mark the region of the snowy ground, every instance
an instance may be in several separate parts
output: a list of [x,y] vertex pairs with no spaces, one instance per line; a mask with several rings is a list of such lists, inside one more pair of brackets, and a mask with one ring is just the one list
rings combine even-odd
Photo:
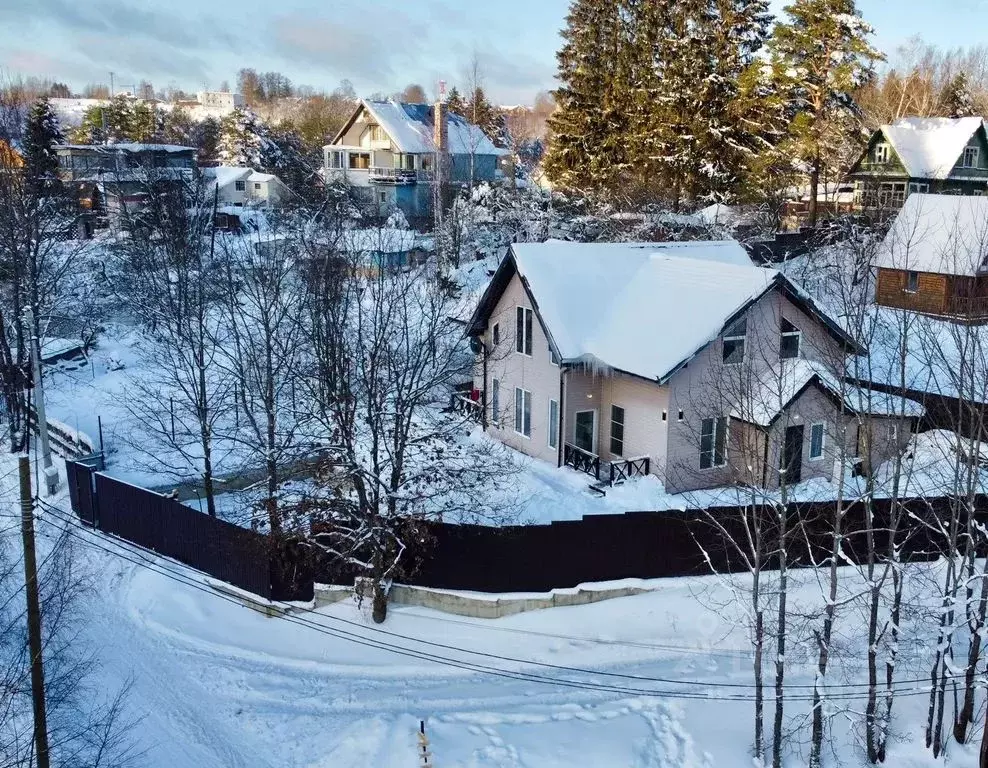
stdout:
[[[100,686],[115,691],[132,681],[128,713],[142,720],[132,733],[146,753],[139,763],[147,768],[396,768],[414,765],[418,720],[426,719],[436,765],[452,768],[667,768],[750,768],[750,656],[744,629],[726,584],[713,577],[654,581],[655,592],[586,606],[532,612],[496,620],[473,620],[419,608],[394,607],[384,627],[373,626],[365,611],[350,601],[284,618],[269,618],[209,588],[204,577],[175,563],[135,551],[116,540],[72,526],[79,567],[87,570],[90,585],[79,648],[95,653],[101,664]],[[895,729],[899,737],[886,764],[914,768],[936,765],[918,742],[926,697],[921,688],[928,643],[905,649]],[[833,677],[835,707],[860,709],[860,688],[841,688],[862,682],[863,623],[851,612],[840,621],[841,659]],[[809,710],[804,686],[812,681],[812,643],[796,644],[789,658],[789,717],[804,718]],[[820,608],[819,592],[812,572],[800,572],[791,595],[794,613]],[[835,722],[837,757],[846,767],[866,765],[852,733],[839,717]],[[41,549],[55,530],[71,525],[64,495],[57,502],[63,511],[40,513]],[[949,762],[962,768],[976,766],[975,750],[952,747]],[[12,459],[0,460],[5,503],[12,510]],[[792,744],[788,766],[805,765],[805,745]],[[923,566],[907,584],[920,594],[930,567]]]

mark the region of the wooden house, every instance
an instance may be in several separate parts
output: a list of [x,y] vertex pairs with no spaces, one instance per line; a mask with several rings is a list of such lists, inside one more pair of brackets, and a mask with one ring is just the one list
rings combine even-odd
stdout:
[[988,321],[988,197],[922,194],[913,194],[905,201],[877,254],[876,304],[940,316],[975,321]]
[[988,193],[988,140],[984,120],[979,117],[962,118],[903,118],[890,125],[881,126],[870,139],[868,146],[849,172],[848,179],[854,183],[856,207],[861,211],[875,213],[898,211],[911,194],[918,193],[973,195]]

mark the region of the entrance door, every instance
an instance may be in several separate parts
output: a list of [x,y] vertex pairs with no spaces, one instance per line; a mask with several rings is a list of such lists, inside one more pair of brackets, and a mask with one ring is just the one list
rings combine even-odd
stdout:
[[575,414],[575,429],[574,442],[577,447],[588,453],[594,453],[595,443],[595,430],[596,412],[592,411],[580,411]]
[[804,425],[787,427],[785,435],[781,468],[786,471],[786,480],[788,486],[801,482],[802,457],[804,434]]

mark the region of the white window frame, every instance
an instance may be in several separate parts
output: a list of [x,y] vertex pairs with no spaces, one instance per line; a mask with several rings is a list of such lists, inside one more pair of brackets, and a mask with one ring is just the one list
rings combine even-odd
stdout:
[[[810,436],[809,444],[808,457],[810,461],[818,461],[823,459],[826,451],[826,425],[821,422],[810,424],[809,438]],[[813,456],[813,431],[819,427],[821,436],[820,443],[820,451],[819,455]]]
[[979,167],[980,157],[980,147],[974,146],[968,146],[964,148],[962,156],[962,168],[975,168]]
[[910,182],[908,186],[908,190],[909,194],[917,193],[924,194],[929,193],[929,184],[920,182]]
[[259,182],[255,182],[253,187],[255,191],[260,191],[262,188],[262,184]]
[[[742,317],[733,322],[730,327],[726,329],[725,334],[722,339],[722,360],[724,365],[740,365],[744,362],[746,350],[747,324],[747,317]],[[739,360],[733,361],[728,361],[726,354],[726,346],[728,342],[737,342],[740,341],[741,354]],[[742,334],[736,333],[727,335],[741,324],[743,324],[746,332]]]
[[598,425],[599,415],[597,409],[581,409],[574,412],[573,427],[573,444],[576,448],[576,429],[579,419],[580,414],[591,413],[593,418],[592,423],[591,448],[590,454],[598,455]]
[[[718,417],[709,417],[701,420],[700,439],[700,449],[699,454],[701,471],[706,471],[723,468],[728,465],[730,421],[729,417],[722,416]],[[704,422],[712,422],[710,457],[710,466],[704,467],[704,456],[705,452],[703,446]],[[721,462],[717,462],[718,433],[720,425],[723,425],[723,436]]]
[[491,423],[496,426],[500,427],[500,381],[496,378],[492,380],[491,405]]
[[889,164],[891,153],[890,144],[886,142],[882,142],[875,145],[875,163],[881,165]]
[[559,441],[559,405],[558,401],[554,399],[549,399],[548,412],[549,421],[548,430],[548,447],[552,449],[558,449]]
[[[625,436],[625,430],[627,423],[627,412],[626,408],[613,402],[610,406],[609,432],[609,436],[608,448],[611,455],[623,458],[625,450],[626,437]],[[614,426],[617,423],[614,418],[614,408],[620,409],[622,416],[622,420],[620,423],[622,435],[620,439],[621,447],[620,453],[613,450],[614,444]]]
[[344,151],[332,150],[329,153],[329,167],[333,170],[340,170],[344,169]]
[[[794,331],[789,331],[783,330],[780,324],[780,359],[797,359],[801,358],[802,352],[802,332],[792,323],[783,318],[781,322],[788,322],[792,327],[797,329]],[[782,358],[782,341],[788,337],[795,337],[797,341],[796,355],[793,357]]]
[[515,336],[515,353],[528,357],[533,357],[534,313],[532,309],[518,305],[515,314],[516,323]]
[[492,332],[492,345],[495,349],[500,343],[500,323],[493,323]]
[[[527,439],[531,439],[532,434],[531,423],[531,415],[532,393],[530,391],[517,387],[515,389],[515,409],[514,414],[515,418],[514,429],[515,433]],[[521,422],[521,429],[519,429],[519,422]]]

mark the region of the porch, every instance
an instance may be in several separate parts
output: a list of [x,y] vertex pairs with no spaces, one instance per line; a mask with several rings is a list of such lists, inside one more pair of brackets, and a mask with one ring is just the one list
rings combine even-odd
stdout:
[[636,477],[645,477],[650,474],[651,466],[651,460],[648,456],[611,461],[603,460],[598,456],[569,443],[565,443],[563,453],[564,465],[586,474],[593,478],[598,482],[611,486],[619,484]]

